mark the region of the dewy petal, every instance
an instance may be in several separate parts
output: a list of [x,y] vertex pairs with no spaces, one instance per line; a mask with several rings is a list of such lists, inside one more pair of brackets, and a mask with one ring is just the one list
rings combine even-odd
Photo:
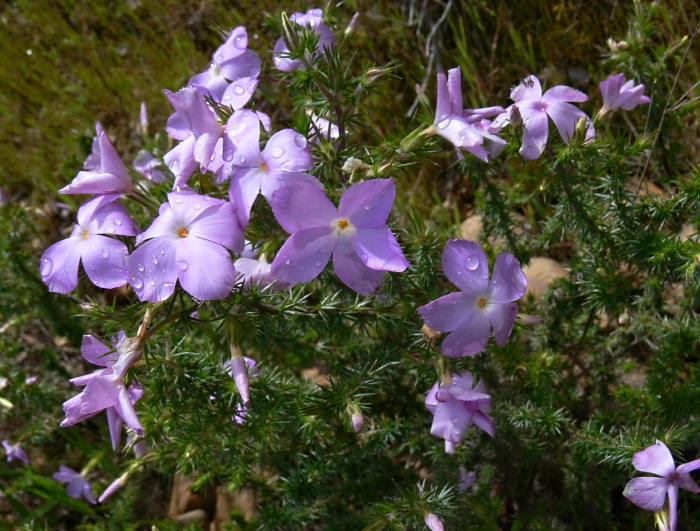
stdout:
[[553,87],[546,91],[542,97],[542,100],[548,102],[584,102],[588,100],[588,96],[580,91],[564,85]]
[[384,225],[376,228],[366,228],[358,227],[355,232],[350,238],[354,248],[364,265],[372,269],[386,271],[401,272],[405,270],[409,265],[396,239],[388,226]]
[[451,114],[459,115],[463,113],[463,102],[461,84],[461,70],[459,66],[448,71],[448,88],[451,107]]
[[116,450],[120,443],[121,439],[121,433],[123,422],[121,417],[114,406],[106,409],[108,424],[113,450]]
[[119,198],[121,194],[117,193],[109,194],[98,195],[88,200],[80,206],[77,215],[77,221],[78,225],[85,229],[89,226],[98,211],[101,211],[105,209],[114,201]]
[[108,203],[95,211],[94,216],[90,223],[86,227],[90,234],[106,234],[113,235],[134,236],[139,232],[133,220],[129,215],[125,206],[119,203]]
[[123,385],[120,390],[118,403],[123,421],[138,435],[142,436],[145,434],[137,414],[133,406],[132,398],[127,390]]
[[204,239],[227,248],[235,252],[239,252],[243,250],[244,244],[244,235],[237,218],[234,207],[231,203],[226,202],[217,204],[211,204],[215,201],[221,201],[211,198],[207,201],[207,196],[203,196],[203,212],[189,225],[189,236]]
[[160,208],[160,214],[154,220],[147,230],[140,234],[137,238],[137,245],[146,240],[159,237],[171,237],[176,235],[178,230],[180,227],[176,219],[170,204],[168,203],[163,203]]
[[342,282],[358,293],[366,295],[373,293],[379,288],[386,272],[371,269],[364,264],[355,253],[342,254],[338,252],[334,252],[333,258],[334,270]]
[[125,285],[128,281],[126,263],[128,256],[128,250],[125,244],[117,240],[99,235],[92,235],[82,242],[82,261],[86,274],[93,284],[104,289],[110,289]]
[[537,77],[530,75],[512,90],[510,96],[513,101],[517,102],[531,100],[540,100],[542,97],[542,92],[540,83]]
[[249,110],[243,109],[234,112],[229,119],[225,128],[223,140],[223,156],[224,160],[229,161],[236,166],[243,167],[255,167],[260,165],[261,160],[261,153],[259,145],[260,140],[260,128],[261,122],[257,114]]
[[226,62],[221,65],[221,76],[231,81],[236,81],[245,78],[257,78],[261,71],[261,60],[253,49],[247,49],[243,54],[234,60]]
[[509,253],[500,253],[497,257],[494,266],[491,280],[488,287],[489,301],[497,303],[507,303],[519,300],[525,293],[527,285],[527,280],[523,271],[520,267],[520,263],[515,256]]
[[446,401],[438,404],[435,409],[433,422],[431,428],[431,434],[442,438],[455,444],[459,443],[466,432],[472,420],[472,414],[459,400],[449,397]]
[[473,423],[479,427],[491,436],[494,437],[495,435],[495,425],[490,417],[481,411],[474,411],[472,418]]
[[226,87],[221,97],[221,103],[231,106],[235,110],[243,108],[248,102],[257,88],[258,83],[258,79],[250,77],[241,77]]
[[435,124],[442,122],[448,118],[452,113],[452,109],[448,87],[447,79],[444,73],[437,73],[437,99]]
[[309,174],[300,172],[269,171],[264,174],[260,188],[262,195],[270,202],[273,193],[279,189],[286,186],[295,185],[303,182],[311,185],[323,191],[325,190],[323,184],[315,177]]
[[652,511],[658,511],[663,507],[668,489],[668,481],[666,478],[652,477],[637,477],[628,482],[622,494],[636,505],[644,509]]
[[72,291],[77,286],[78,280],[78,270],[81,254],[81,240],[74,238],[67,238],[56,243],[49,247],[44,253],[41,259],[40,272],[43,280],[48,287],[49,291],[59,293],[66,294]]
[[514,326],[514,322],[518,312],[518,306],[514,303],[489,303],[486,307],[486,312],[489,318],[498,345],[503,346],[510,335]]
[[466,321],[465,325],[453,331],[446,337],[441,346],[441,351],[445,356],[450,357],[470,356],[478,353],[482,351],[488,342],[491,332],[491,326],[487,314],[475,306],[470,308],[468,307],[465,313]]
[[313,169],[313,160],[311,152],[305,137],[292,129],[283,129],[273,135],[267,143],[262,153],[262,158],[266,163],[270,171],[301,172]]
[[235,173],[231,178],[229,193],[229,197],[235,208],[239,222],[242,227],[246,227],[250,218],[250,213],[255,200],[259,194],[264,173],[259,167],[253,167],[244,169]]
[[320,227],[326,227],[330,230],[332,222],[341,217],[337,209],[320,189],[306,183],[300,183],[295,185],[282,188],[273,193],[270,203],[275,217],[285,231],[289,233],[295,233],[301,230]]
[[194,157],[194,149],[196,141],[194,135],[190,135],[183,141],[176,146],[170,151],[164,155],[163,160],[175,177],[174,188],[180,187],[185,185],[192,174],[197,169],[198,164]]
[[426,305],[416,308],[426,324],[435,330],[442,332],[451,332],[465,325],[467,320],[469,304],[473,301],[461,292],[456,292],[441,297]]
[[[586,118],[588,123],[590,120],[585,113],[576,107],[568,103],[560,102],[548,103],[547,113],[552,119],[564,142],[568,144],[574,134],[575,126],[580,118]],[[587,133],[586,138],[591,137],[592,124],[590,124]]]
[[[314,227],[294,233],[284,244],[273,261],[271,269],[272,275],[279,280],[292,284],[308,282],[319,275],[327,263],[335,247],[336,239],[333,235],[331,225],[319,227]],[[288,187],[275,193],[273,197],[277,197],[280,193],[293,187]]]
[[178,236],[174,235],[170,237],[158,237],[146,242],[133,252],[128,261],[128,276],[130,284],[141,301],[158,302],[166,299],[173,293],[178,276],[176,262],[176,248]]
[[236,277],[236,273],[229,254],[221,245],[191,235],[185,238],[180,239],[176,246],[177,275],[184,290],[200,300],[216,300],[225,299],[230,292]]
[[344,192],[339,204],[340,216],[349,218],[352,224],[358,227],[371,228],[385,225],[396,195],[394,181],[390,179],[373,179],[354,184]]
[[168,204],[176,221],[177,229],[171,234],[177,234],[177,230],[183,227],[189,230],[196,224],[198,219],[204,217],[211,215],[213,211],[209,209],[215,209],[226,203],[225,200],[213,198],[209,196],[196,194],[190,189],[178,193],[172,192],[168,194]]
[[244,26],[238,26],[231,31],[226,40],[212,55],[212,59],[219,64],[232,60],[240,56],[247,49],[248,43],[248,38],[246,30]]
[[448,240],[442,255],[442,265],[444,273],[451,282],[466,293],[473,294],[486,291],[488,287],[488,277],[489,267],[485,252],[476,242],[459,239]]
[[667,477],[673,473],[676,469],[672,456],[667,446],[661,441],[657,440],[655,444],[651,445],[643,450],[635,453],[632,459],[634,467],[639,471],[652,473],[663,477]]
[[[524,159],[529,160],[537,159],[543,152],[547,142],[548,136],[548,116],[545,111],[531,110],[527,113],[523,112],[523,143],[519,152]],[[571,128],[572,134],[575,125],[575,121]],[[571,105],[569,104],[559,104],[562,105]]]

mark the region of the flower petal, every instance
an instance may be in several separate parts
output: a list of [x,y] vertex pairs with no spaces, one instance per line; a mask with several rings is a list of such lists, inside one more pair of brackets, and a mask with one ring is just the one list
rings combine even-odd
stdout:
[[459,114],[463,113],[463,104],[461,84],[461,70],[459,66],[448,71],[448,88],[451,107],[451,113],[459,115]]
[[437,73],[437,99],[435,124],[442,122],[448,118],[452,113],[452,107],[448,87],[447,78],[444,73]]
[[558,102],[548,104],[547,113],[552,119],[564,142],[568,144],[574,134],[575,126],[580,118],[586,118],[588,127],[586,138],[590,138],[594,133],[594,131],[592,123],[585,113],[576,107],[568,103]]
[[369,228],[385,225],[395,198],[395,187],[392,179],[372,179],[355,184],[346,190],[340,200],[339,211],[341,216],[349,218],[352,224],[358,227]]
[[466,293],[474,295],[487,290],[489,267],[485,252],[476,242],[459,239],[452,239],[447,242],[442,254],[442,265],[444,273],[451,282]]
[[473,423],[479,427],[483,430],[488,434],[493,437],[495,436],[495,425],[490,417],[481,411],[474,411],[472,419]]
[[273,135],[267,143],[262,153],[262,158],[266,163],[270,171],[299,172],[303,172],[312,169],[314,165],[312,155],[305,137],[299,133],[292,129],[283,129]]
[[260,190],[263,196],[270,202],[273,193],[281,188],[299,183],[306,183],[311,185],[322,191],[326,190],[322,183],[315,177],[309,174],[299,172],[269,171],[263,177]]
[[40,272],[43,280],[48,287],[49,291],[59,293],[66,294],[72,291],[77,286],[78,280],[78,270],[81,254],[81,240],[74,238],[67,238],[54,244],[47,249],[42,256],[41,261]]
[[134,251],[129,258],[127,266],[129,281],[135,292],[141,301],[159,302],[168,298],[174,291],[177,278],[176,251],[178,236],[174,235],[155,238],[148,241]]
[[232,260],[228,252],[220,245],[193,235],[191,235],[177,242],[175,254],[176,258],[177,276],[183,288],[191,295],[201,300],[216,300],[225,299],[231,291],[236,275]]
[[[189,226],[189,236],[200,238],[218,244],[235,252],[242,252],[244,245],[244,234],[241,228],[233,204],[226,202],[214,203],[221,201],[203,195],[203,208],[201,213]],[[194,203],[195,209],[198,203]]]
[[[307,282],[318,276],[325,267],[334,249],[336,239],[332,234],[332,230],[330,226],[311,228],[294,233],[284,244],[273,261],[271,268],[272,276],[284,282],[294,284]],[[278,197],[281,193],[294,187],[286,187],[275,193],[273,199]],[[318,191],[309,185],[298,185],[305,186],[314,191]]]
[[657,440],[655,444],[651,445],[643,450],[635,453],[632,459],[634,467],[639,471],[652,473],[663,477],[667,477],[673,473],[676,469],[672,456],[667,446],[661,441]]
[[229,193],[229,197],[235,208],[239,222],[242,227],[246,227],[250,218],[250,213],[255,200],[259,193],[264,173],[258,166],[241,170],[235,173],[231,178]]
[[380,286],[386,272],[372,269],[366,266],[355,253],[342,254],[336,251],[333,256],[334,269],[340,280],[356,292],[360,294],[370,294],[376,291]]
[[678,466],[676,470],[677,472],[682,474],[691,472],[700,469],[700,459],[697,459]]
[[249,110],[243,109],[234,112],[230,117],[225,127],[223,145],[223,160],[230,161],[236,166],[243,167],[258,167],[262,161],[260,147],[260,127],[261,123],[259,117],[253,112]]
[[510,94],[511,99],[516,102],[531,100],[541,100],[542,94],[541,85],[537,77],[531,75],[520,81],[522,82],[513,89]]
[[384,225],[376,228],[357,228],[355,233],[350,237],[353,247],[364,264],[371,269],[384,271],[403,272],[409,265],[396,239],[388,226]]
[[588,96],[580,91],[564,85],[560,85],[551,88],[545,92],[542,98],[543,101],[552,102],[584,102],[588,100]]
[[[548,119],[546,111],[532,110],[524,111],[523,109],[522,114],[524,130],[523,131],[523,143],[519,151],[522,157],[528,160],[537,159],[543,152],[547,142],[548,136]],[[575,121],[571,128],[572,134],[575,123]],[[561,104],[565,106],[570,104]]]
[[[81,353],[85,360],[93,364],[105,367],[112,364],[108,362],[109,356],[104,355],[114,349],[109,347],[91,335],[83,335],[81,347]],[[114,357],[117,357],[116,352]]]
[[114,288],[125,285],[128,281],[126,264],[128,257],[128,250],[125,244],[117,240],[99,235],[92,235],[82,242],[82,263],[88,277],[96,286],[106,289]]
[[445,402],[438,403],[435,408],[434,417],[430,432],[431,434],[442,438],[455,444],[459,443],[466,432],[472,421],[472,413],[459,401],[449,397]]
[[441,297],[426,305],[416,308],[426,324],[435,330],[442,332],[451,332],[465,325],[468,317],[467,311],[470,300],[463,292],[456,292]]
[[[292,234],[305,229],[327,227],[330,232],[332,222],[341,217],[337,209],[320,189],[306,183],[300,183],[293,186],[287,186],[278,190],[272,194],[271,204],[275,217],[285,231]],[[328,256],[330,257],[330,250]]]
[[194,135],[190,135],[184,140],[163,156],[163,160],[175,177],[174,188],[180,187],[185,185],[192,174],[197,169],[198,164],[194,157],[194,149],[196,141]]
[[636,505],[644,509],[652,511],[658,511],[663,507],[668,489],[668,481],[666,478],[652,477],[637,477],[628,482],[622,494]]
[[518,306],[514,303],[489,303],[486,308],[488,316],[492,326],[497,344],[503,346],[511,334],[518,311]]
[[461,327],[453,331],[446,337],[441,346],[441,351],[445,356],[450,357],[470,356],[478,353],[482,351],[488,342],[491,332],[491,326],[487,315],[479,309],[475,308],[469,308],[465,315],[465,324]]
[[108,423],[113,450],[116,450],[120,444],[121,438],[121,433],[123,422],[121,417],[114,407],[106,408]]
[[500,253],[496,259],[488,289],[489,297],[489,302],[502,303],[513,302],[519,300],[525,293],[527,285],[527,280],[523,271],[520,267],[520,263],[515,256],[509,253]]

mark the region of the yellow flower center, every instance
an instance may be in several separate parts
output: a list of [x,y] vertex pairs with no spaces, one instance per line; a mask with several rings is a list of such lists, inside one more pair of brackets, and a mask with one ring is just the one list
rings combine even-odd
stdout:
[[481,298],[477,301],[477,305],[479,308],[483,308],[485,305],[486,307],[487,302],[485,298]]
[[264,171],[268,171],[268,166],[266,162],[261,162],[260,165],[261,170]]
[[185,238],[187,237],[189,232],[188,229],[187,229],[183,227],[178,230],[178,236],[181,238]]
[[83,239],[88,239],[89,235],[90,235],[89,231],[85,230],[83,234]]
[[337,225],[339,229],[344,229],[349,226],[349,222],[345,219],[341,219],[337,221]]

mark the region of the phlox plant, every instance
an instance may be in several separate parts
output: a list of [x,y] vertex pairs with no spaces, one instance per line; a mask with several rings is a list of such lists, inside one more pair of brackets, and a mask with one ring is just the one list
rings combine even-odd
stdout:
[[[68,497],[94,526],[121,510],[136,523],[128,508],[150,477],[178,475],[195,491],[249,493],[253,505],[227,522],[236,529],[610,529],[640,526],[681,529],[700,523],[699,489],[692,478],[700,452],[697,400],[700,396],[699,257],[700,172],[690,163],[672,165],[662,131],[672,127],[671,88],[632,67],[613,50],[595,80],[575,88],[532,69],[478,98],[464,90],[474,66],[445,56],[420,86],[405,126],[378,128],[372,106],[391,95],[387,84],[404,75],[400,63],[360,65],[352,49],[363,18],[313,6],[307,11],[273,17],[270,43],[252,48],[253,25],[228,29],[203,72],[192,72],[185,86],[163,86],[160,104],[171,106],[164,131],[150,131],[146,101],[141,113],[142,144],[131,154],[117,152],[118,141],[101,115],[82,171],[57,192],[81,197],[72,233],[44,250],[36,265],[47,291],[78,301],[84,329],[80,351],[92,369],[75,364],[54,421],[84,456],[43,475],[32,454],[40,447],[18,430],[3,438],[9,462]],[[110,441],[99,452],[79,439],[88,428]],[[692,463],[675,467],[669,447]],[[633,478],[633,467],[658,477]],[[555,263],[557,274],[537,269]]]

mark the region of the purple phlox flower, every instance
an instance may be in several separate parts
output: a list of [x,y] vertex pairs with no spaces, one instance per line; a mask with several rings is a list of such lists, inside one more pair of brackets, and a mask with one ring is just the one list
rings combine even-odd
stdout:
[[669,502],[669,531],[674,531],[676,527],[677,515],[677,501],[679,487],[694,493],[700,493],[700,488],[692,478],[689,473],[700,468],[700,458],[676,467],[669,449],[662,441],[657,440],[654,444],[633,455],[633,465],[639,471],[652,473],[662,477],[637,477],[628,482],[624,490],[623,495],[636,505],[644,509],[652,511],[659,511],[664,505],[667,495]]
[[21,460],[25,465],[29,465],[29,458],[27,453],[21,448],[19,442],[13,445],[7,440],[3,440],[2,443],[5,451],[7,455],[7,463],[15,459]]
[[445,452],[454,453],[454,446],[459,443],[469,427],[473,423],[493,437],[495,433],[495,426],[488,414],[491,410],[491,396],[487,394],[484,384],[480,380],[474,387],[472,374],[467,371],[462,371],[452,375],[452,382],[440,384],[436,382],[426,396],[425,404],[434,416],[430,434],[443,438],[445,442]]
[[164,182],[165,178],[165,173],[159,168],[164,164],[161,160],[157,158],[150,152],[146,150],[140,150],[133,162],[134,168],[141,173],[148,179],[156,183]]
[[168,193],[168,202],[161,205],[160,214],[146,231],[137,238],[138,247],[132,254],[127,263],[129,282],[140,300],[155,302],[167,299],[175,290],[175,285],[178,280],[183,289],[196,298],[206,300],[226,298],[237,276],[227,248],[237,253],[243,248],[244,240],[232,203],[205,195],[198,195],[190,189]]
[[108,354],[112,349],[90,335],[84,335],[81,350],[83,357],[89,362],[105,368],[70,380],[74,385],[85,386],[84,391],[62,404],[67,418],[61,423],[61,427],[67,427],[106,410],[113,450],[119,446],[121,438],[121,429],[124,422],[138,435],[143,435],[144,432],[133,405],[142,397],[143,389],[140,384],[134,382],[127,388],[124,382],[124,375],[127,368],[115,364],[122,355],[119,349],[127,338],[123,331],[118,334],[118,339],[112,346],[118,350],[112,354]]
[[[320,34],[315,57],[324,54],[324,48],[331,48],[335,43],[335,36],[333,32],[327,25],[322,22],[323,10],[318,8],[308,10],[305,14],[298,12],[290,16],[289,20],[299,25]],[[304,69],[303,63],[297,59],[293,60],[289,57],[290,51],[284,42],[283,38],[279,38],[275,44],[273,56],[273,60],[276,67],[281,71],[290,72],[297,69]]]
[[330,141],[334,140],[340,137],[340,132],[338,126],[327,119],[322,117],[318,117],[312,114],[311,116],[311,122],[309,132],[309,143],[319,143],[319,135],[324,138]]
[[[245,78],[247,82],[259,77],[261,69],[261,60],[253,50],[248,49],[248,37],[245,27],[240,26],[232,30],[224,44],[217,49],[212,56],[212,62],[208,69],[190,79],[188,86],[201,85],[218,98],[221,99],[230,82],[239,81]],[[249,93],[251,95],[255,88]]]
[[231,419],[240,425],[244,422],[248,412],[247,404],[250,400],[249,389],[249,376],[253,378],[258,378],[261,372],[259,368],[256,368],[257,362],[251,358],[245,357],[238,357],[234,359],[227,361],[223,366],[234,379],[234,381],[241,397],[241,401],[237,403],[235,412]]
[[458,479],[457,486],[458,491],[463,492],[473,486],[476,480],[476,472],[474,471],[468,472],[465,467],[461,466],[459,468],[459,475]]
[[90,504],[95,504],[96,500],[92,491],[91,485],[81,474],[66,466],[60,464],[59,471],[53,474],[53,478],[62,483],[67,483],[67,494],[74,499],[79,499],[82,495]]
[[243,290],[247,291],[252,285],[260,289],[270,286],[269,291],[275,291],[284,290],[290,288],[289,284],[280,281],[273,277],[271,271],[271,265],[267,260],[265,254],[257,256],[257,249],[253,249],[251,244],[247,243],[240,257],[233,263],[237,273],[236,283],[242,283]]
[[645,87],[643,84],[635,85],[633,80],[625,81],[625,75],[622,73],[613,75],[606,80],[601,82],[599,86],[602,94],[604,104],[600,111],[599,115],[601,116],[610,111],[620,108],[630,110],[639,105],[650,103],[651,99],[643,94]]
[[497,256],[491,280],[488,275],[489,269],[485,253],[479,245],[472,241],[455,239],[447,242],[442,257],[443,270],[448,280],[463,291],[446,295],[417,309],[428,327],[448,334],[441,346],[442,353],[448,357],[471,356],[484,349],[493,330],[498,345],[503,346],[511,333],[518,310],[516,301],[524,295],[527,281],[518,261],[512,254],[502,253]]
[[306,183],[302,183],[282,188],[273,194],[271,205],[276,218],[284,230],[291,234],[278,253],[272,264],[272,275],[282,281],[292,284],[307,282],[318,276],[332,256],[335,271],[342,282],[359,294],[370,294],[378,288],[386,271],[400,272],[405,270],[409,265],[396,239],[386,223],[395,195],[394,182],[390,179],[374,179],[355,184],[345,191],[337,209],[321,190]]
[[93,142],[93,153],[85,161],[86,171],[81,171],[70,184],[58,191],[63,194],[97,194],[128,193],[133,190],[133,185],[126,168],[117,154],[99,122],[96,122],[97,137]]
[[507,108],[505,112],[494,120],[494,127],[502,127],[509,123],[522,120],[523,128],[523,143],[519,151],[522,157],[529,160],[538,158],[542,153],[547,142],[549,131],[548,116],[551,118],[565,143],[569,142],[574,133],[575,127],[580,118],[585,118],[587,126],[586,140],[591,139],[595,134],[595,129],[589,117],[582,111],[568,102],[584,102],[589,98],[583,93],[570,87],[563,85],[552,87],[543,94],[539,80],[531,74],[512,90],[510,95],[515,104]]
[[235,151],[231,154],[234,167],[231,174],[230,197],[236,208],[241,227],[247,226],[254,201],[260,192],[269,203],[274,192],[287,185],[305,183],[313,186],[322,191],[324,186],[313,176],[304,172],[313,168],[312,154],[305,136],[291,129],[284,129],[274,134],[267,142],[263,150],[260,149],[260,123],[255,113],[240,114],[240,119],[234,119],[237,126],[233,127],[234,117],[229,122],[232,126],[228,137],[235,147]]
[[[438,88],[436,117],[430,132],[441,136],[449,141],[457,148],[458,156],[461,156],[460,148],[465,149],[486,163],[502,151],[505,141],[491,132],[488,127],[477,127],[473,124],[490,115],[481,111],[488,111],[495,108],[468,110],[464,110],[461,86],[461,71],[458,67],[449,70],[447,78],[443,73],[438,73],[437,78]],[[494,144],[490,148],[486,149],[489,144]],[[474,119],[482,114],[482,118]]]
[[428,513],[425,517],[425,523],[431,531],[444,531],[444,525],[438,516],[433,513]]
[[121,195],[116,193],[93,197],[82,205],[78,211],[76,224],[71,236],[52,245],[44,253],[41,260],[40,271],[43,280],[51,292],[68,293],[77,287],[79,265],[81,261],[88,278],[98,287],[107,289],[122,286],[127,283],[126,261],[128,256],[128,250],[126,244],[102,234],[114,235],[133,236],[139,232],[123,204],[114,201]]

